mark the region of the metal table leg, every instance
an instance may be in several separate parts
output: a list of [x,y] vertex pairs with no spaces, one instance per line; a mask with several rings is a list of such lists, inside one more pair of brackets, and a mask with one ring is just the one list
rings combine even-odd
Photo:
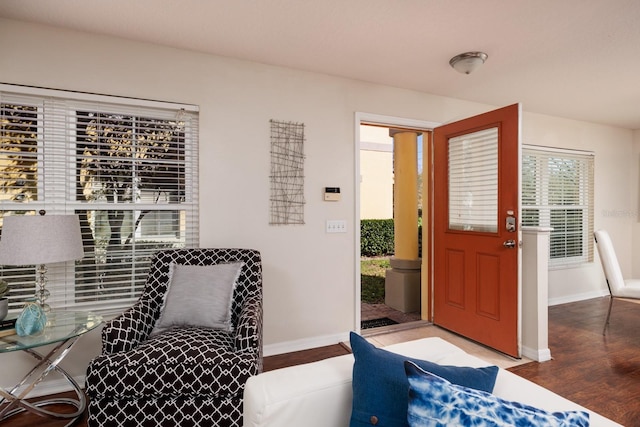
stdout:
[[[0,422],[14,415],[24,412],[29,412],[40,416],[63,420],[70,420],[67,426],[72,425],[84,412],[87,405],[85,394],[75,380],[66,372],[59,365],[77,340],[78,336],[59,342],[45,357],[32,349],[23,350],[40,362],[24,376],[19,383],[9,390],[0,390],[0,404],[5,402],[5,406],[0,412]],[[63,398],[46,399],[30,403],[25,400],[27,395],[50,373],[54,370],[63,376],[72,387],[79,399]],[[61,413],[48,410],[43,407],[55,404],[65,404],[75,407],[76,411],[72,413]]]

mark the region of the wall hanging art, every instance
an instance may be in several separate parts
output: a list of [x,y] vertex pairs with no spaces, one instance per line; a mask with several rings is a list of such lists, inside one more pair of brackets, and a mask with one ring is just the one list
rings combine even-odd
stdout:
[[270,183],[270,225],[304,224],[304,143],[305,139],[304,132],[304,124],[271,120],[271,160]]

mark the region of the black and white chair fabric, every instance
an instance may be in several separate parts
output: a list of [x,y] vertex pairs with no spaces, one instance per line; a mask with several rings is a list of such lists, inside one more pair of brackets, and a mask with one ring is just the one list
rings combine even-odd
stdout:
[[[142,296],[132,308],[106,324],[102,332],[102,353],[91,361],[87,371],[86,392],[89,399],[88,426],[241,426],[243,393],[246,380],[262,371],[262,272],[260,252],[249,249],[177,249],[158,252],[154,257]],[[227,319],[210,319],[211,311],[224,311],[219,301],[230,299]],[[198,316],[206,317],[200,323]]]

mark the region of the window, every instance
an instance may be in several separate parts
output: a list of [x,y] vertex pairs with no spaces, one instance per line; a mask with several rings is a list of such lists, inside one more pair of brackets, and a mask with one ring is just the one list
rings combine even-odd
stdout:
[[528,147],[523,149],[522,172],[522,224],[526,226],[541,226],[554,228],[550,236],[550,266],[556,266],[593,261],[593,239],[591,238],[593,230],[593,174],[594,156],[590,153]]
[[491,128],[448,139],[449,201],[449,229],[458,230],[488,232],[496,233],[497,229],[498,195],[498,127]]
[[[52,295],[47,301],[54,309],[71,307],[101,311],[116,311],[129,306],[139,297],[145,282],[151,256],[158,249],[198,246],[198,188],[197,181],[198,117],[197,108],[193,106],[0,85],[0,219],[8,215],[31,215],[43,208],[49,214],[79,214],[85,254],[83,260],[49,267],[47,287]],[[12,267],[1,266],[1,275],[11,284],[10,308],[19,308],[25,299],[34,296],[35,266]]]

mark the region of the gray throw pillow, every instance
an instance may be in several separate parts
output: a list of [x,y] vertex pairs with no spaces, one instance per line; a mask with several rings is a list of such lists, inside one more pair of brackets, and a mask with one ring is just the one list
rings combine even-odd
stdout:
[[244,263],[230,263],[204,266],[171,264],[170,282],[160,317],[155,326],[152,335],[159,333],[169,328],[180,326],[195,326],[232,331],[231,310],[233,295],[236,283]]

